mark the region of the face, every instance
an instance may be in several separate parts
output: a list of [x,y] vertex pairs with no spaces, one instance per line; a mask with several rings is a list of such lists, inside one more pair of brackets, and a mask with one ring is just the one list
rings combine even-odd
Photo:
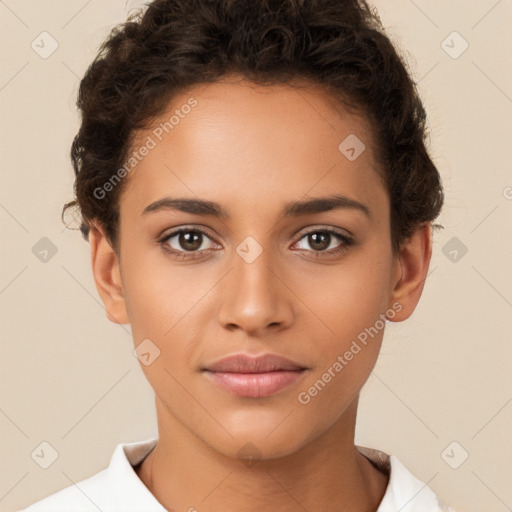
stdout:
[[[390,201],[373,160],[372,135],[365,119],[349,113],[316,88],[298,89],[288,86],[259,87],[238,78],[195,87],[174,98],[166,113],[140,136],[132,149],[150,148],[131,172],[120,199],[120,276],[123,300],[110,303],[111,315],[131,323],[135,346],[145,342],[151,363],[140,365],[156,394],[158,415],[179,424],[218,452],[232,455],[249,441],[270,458],[292,453],[341,423],[346,412],[357,403],[358,394],[376,362],[382,339],[385,314],[395,316],[402,307],[396,299],[395,286],[400,274],[400,263],[392,254],[390,228]],[[296,373],[286,386],[260,397],[237,394],[218,385],[204,369],[225,356],[241,353],[254,356],[270,353],[289,358],[306,370]],[[169,199],[185,200],[172,204]]]

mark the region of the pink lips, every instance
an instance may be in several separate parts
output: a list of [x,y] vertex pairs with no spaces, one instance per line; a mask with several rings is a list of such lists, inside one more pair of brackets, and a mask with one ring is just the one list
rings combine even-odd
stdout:
[[216,384],[220,387],[239,396],[258,398],[269,396],[292,384],[300,378],[307,368],[289,359],[272,354],[266,354],[258,357],[254,357],[243,354],[236,354],[224,358],[204,368],[205,374]]

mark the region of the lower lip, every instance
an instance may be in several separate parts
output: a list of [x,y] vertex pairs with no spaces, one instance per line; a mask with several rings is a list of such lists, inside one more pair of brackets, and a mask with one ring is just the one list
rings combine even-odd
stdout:
[[272,395],[296,382],[301,377],[305,370],[284,370],[261,373],[241,373],[205,372],[212,380],[216,384],[220,387],[239,396],[255,398],[266,397]]

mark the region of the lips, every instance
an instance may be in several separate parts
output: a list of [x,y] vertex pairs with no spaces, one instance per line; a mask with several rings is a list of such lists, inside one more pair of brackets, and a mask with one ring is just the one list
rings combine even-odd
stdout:
[[272,395],[296,382],[309,368],[287,358],[273,354],[267,354],[257,357],[250,356],[243,354],[235,354],[219,360],[203,369],[205,375],[215,384],[222,389],[238,396],[254,398],[260,398]]
[[263,373],[284,370],[304,370],[306,367],[294,361],[284,357],[273,354],[267,354],[256,357],[243,354],[235,354],[221,359],[203,369],[213,372],[246,373]]

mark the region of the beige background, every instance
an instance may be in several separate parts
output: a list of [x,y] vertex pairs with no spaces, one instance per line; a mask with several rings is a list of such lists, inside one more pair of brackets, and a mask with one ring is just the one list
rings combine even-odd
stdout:
[[[512,271],[511,215],[512,211],[512,68],[510,60],[512,8],[510,0],[450,1],[374,0],[386,28],[407,57],[430,116],[431,152],[444,180],[446,203],[440,221],[446,229],[436,234],[433,259],[423,298],[410,321],[389,325],[378,364],[362,391],[356,442],[396,454],[409,469],[461,512],[500,512],[512,509],[512,370]],[[105,468],[117,443],[146,439],[157,435],[152,391],[132,353],[130,328],[109,323],[93,282],[87,242],[59,222],[62,204],[72,198],[73,171],[67,154],[79,123],[74,104],[79,80],[112,25],[123,20],[130,9],[143,3],[118,0],[5,1],[0,1],[1,72],[0,81],[2,187],[0,191],[1,251],[0,308],[2,319],[0,403],[0,511],[15,510]],[[48,469],[42,469],[30,456],[43,440],[51,444],[60,456]],[[58,42],[58,50],[43,60],[30,45],[45,30]],[[48,237],[58,250],[45,264],[31,250],[42,237]],[[464,42],[453,35],[441,44],[455,30],[470,46],[456,59],[444,50],[459,52]],[[449,254],[453,244],[465,244],[468,253]],[[449,466],[460,463],[466,451],[470,457],[456,469]]]

